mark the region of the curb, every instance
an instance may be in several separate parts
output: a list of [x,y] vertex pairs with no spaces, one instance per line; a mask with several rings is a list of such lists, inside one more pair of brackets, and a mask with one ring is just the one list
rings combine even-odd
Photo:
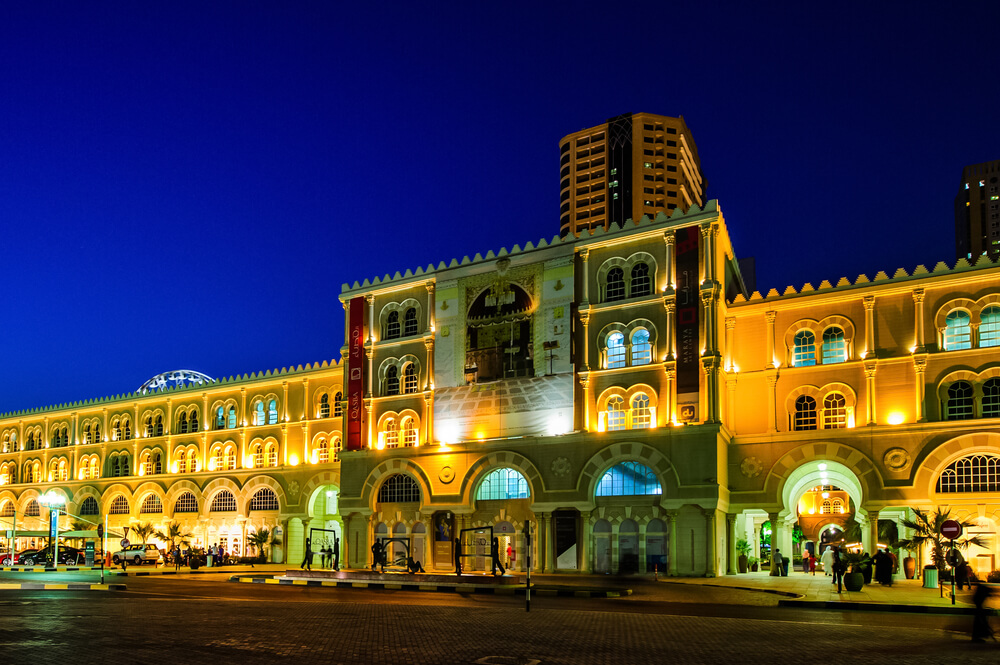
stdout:
[[128,589],[125,584],[99,584],[77,583],[25,583],[0,583],[0,590],[10,590],[14,589],[31,590],[82,590],[105,591],[124,591]]
[[[769,589],[753,587],[703,583],[696,584],[681,582],[661,581],[658,583],[690,586],[701,586],[726,589],[732,589],[765,593],[781,596],[786,598],[797,599],[803,596],[797,593],[773,589]],[[787,601],[778,601],[780,605]]]
[[[777,604],[781,607],[792,607],[808,609],[822,609],[829,610],[891,612],[929,614],[962,615],[973,616],[976,611],[974,607],[911,605],[894,603],[871,603],[844,601],[817,601],[795,600],[780,600]],[[990,616],[1000,616],[1000,610],[988,609],[986,613]]]
[[122,572],[109,569],[107,574],[119,576],[135,576],[133,577],[148,576],[207,574],[232,574],[231,572],[222,570],[218,568],[209,569],[187,570],[183,569],[178,571],[174,570],[141,570],[134,572]]
[[[264,577],[256,576],[231,576],[230,582],[295,586],[345,588],[406,591],[447,592],[503,595],[522,595],[526,592],[523,586],[470,585],[416,584],[398,584],[378,582],[365,582],[331,581]],[[631,589],[605,590],[562,588],[533,588],[534,593],[539,596],[553,597],[600,598],[616,598],[633,594]]]
[[0,571],[11,572],[34,572],[38,573],[47,572],[65,572],[88,571],[99,571],[100,567],[71,566],[67,567],[40,567],[31,566],[27,567],[0,567]]

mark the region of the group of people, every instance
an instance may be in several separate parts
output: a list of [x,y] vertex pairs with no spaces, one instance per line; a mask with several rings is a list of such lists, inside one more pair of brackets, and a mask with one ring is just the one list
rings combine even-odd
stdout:
[[[332,547],[325,543],[319,552],[321,559],[321,567],[339,571],[340,555],[340,539],[334,536],[334,541]],[[305,545],[305,553],[303,561],[300,568],[306,570],[311,570],[311,568],[315,554],[312,548],[312,543],[311,538],[307,538]]]
[[208,556],[212,557],[213,566],[220,566],[228,563],[228,554],[223,546],[214,543],[206,552]]

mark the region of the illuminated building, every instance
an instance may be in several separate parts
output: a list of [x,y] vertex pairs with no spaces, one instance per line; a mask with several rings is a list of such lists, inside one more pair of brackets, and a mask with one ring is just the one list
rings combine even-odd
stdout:
[[962,178],[955,200],[956,245],[957,257],[970,259],[983,255],[997,256],[1000,252],[1000,160],[967,166],[963,169]]
[[639,220],[644,214],[652,219],[659,213],[679,208],[684,213],[692,206],[704,206],[707,183],[702,173],[697,147],[684,119],[644,113],[629,113],[610,119],[606,122],[565,136],[560,142],[560,234],[564,236],[602,227],[606,229],[612,224],[620,226],[628,219]]
[[[38,495],[50,489],[65,495],[69,512],[82,515],[89,499],[116,524],[182,521],[203,545],[226,537],[230,547],[260,526],[280,527],[284,541],[275,559],[298,561],[311,528],[343,533],[342,557],[353,567],[369,566],[373,538],[398,536],[429,571],[453,569],[452,540],[465,529],[493,529],[516,572],[526,563],[525,527],[533,528],[532,559],[538,571],[642,572],[657,566],[670,575],[716,575],[736,572],[736,541],[746,537],[757,555],[766,532],[787,556],[795,552],[794,525],[813,541],[829,526],[859,526],[861,542],[871,552],[879,519],[898,523],[916,509],[948,505],[989,541],[966,554],[978,572],[996,568],[1000,484],[1000,267],[986,259],[933,265],[747,295],[724,219],[715,201],[650,220],[533,242],[343,285],[346,341],[340,362],[0,416],[0,514],[30,530]],[[470,558],[466,569],[483,570],[482,556]]]

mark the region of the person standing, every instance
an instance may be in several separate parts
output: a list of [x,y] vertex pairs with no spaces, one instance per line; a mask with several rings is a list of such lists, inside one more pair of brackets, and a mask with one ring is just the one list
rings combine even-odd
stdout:
[[833,573],[833,569],[835,558],[833,548],[828,545],[822,555],[822,559],[821,560],[825,576],[831,576]]
[[817,561],[816,557],[812,554],[809,561],[809,571],[814,577],[815,575]]
[[311,566],[313,557],[313,553],[311,547],[311,539],[307,537],[305,544],[305,553],[303,561],[300,567],[300,569],[311,571]]
[[334,541],[332,553],[332,569],[335,571],[339,571],[340,545],[339,538],[335,536]]
[[831,566],[834,579],[832,583],[837,585],[838,589],[838,594],[842,592],[843,563],[840,554],[839,548],[834,548],[832,553],[833,561]]

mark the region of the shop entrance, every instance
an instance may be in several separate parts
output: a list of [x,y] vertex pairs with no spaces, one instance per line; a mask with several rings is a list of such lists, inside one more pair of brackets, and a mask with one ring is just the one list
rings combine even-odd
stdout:
[[611,574],[612,551],[611,542],[611,524],[607,520],[601,519],[596,522],[593,527],[594,545],[594,572],[602,574]]
[[493,528],[494,536],[498,538],[500,558],[505,568],[513,570],[518,558],[516,539],[516,534],[513,525],[508,521],[496,523]]

